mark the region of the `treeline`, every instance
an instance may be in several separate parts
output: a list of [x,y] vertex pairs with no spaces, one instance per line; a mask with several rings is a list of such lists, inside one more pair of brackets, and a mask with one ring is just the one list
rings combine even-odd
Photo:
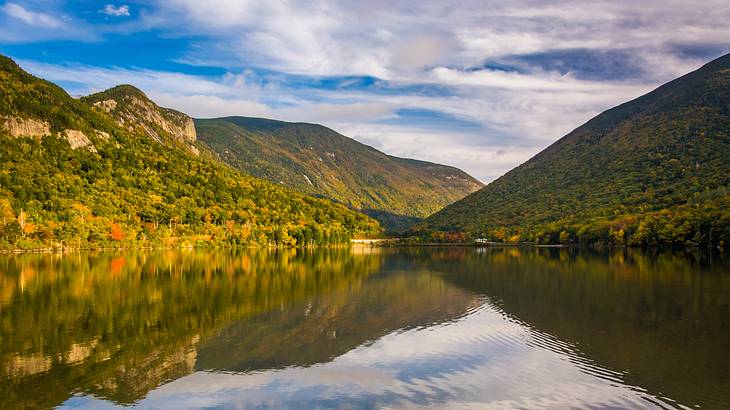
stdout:
[[550,223],[532,226],[490,227],[486,226],[479,232],[447,231],[432,231],[424,230],[411,232],[422,241],[451,243],[458,242],[471,242],[478,238],[504,243],[525,243],[546,245],[569,244],[608,246],[648,247],[663,246],[694,246],[726,249],[730,243],[730,194],[720,198],[700,203],[692,201],[688,204],[658,211],[635,214],[621,214],[610,216],[596,216],[588,219],[566,218]]
[[374,220],[334,203],[296,193],[270,183],[246,176],[211,161],[200,160],[156,143],[128,136],[120,147],[99,145],[97,154],[84,149],[72,150],[65,140],[53,137],[39,139],[0,137],[0,249],[71,248],[97,248],[224,245],[241,246],[300,246],[347,243],[352,236],[377,236],[381,229]]

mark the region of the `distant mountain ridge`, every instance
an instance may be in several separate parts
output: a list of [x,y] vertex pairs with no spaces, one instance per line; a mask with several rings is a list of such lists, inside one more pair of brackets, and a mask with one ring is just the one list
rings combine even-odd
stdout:
[[438,212],[413,228],[413,232],[449,232],[501,241],[531,241],[541,243],[598,242],[634,245],[719,243],[724,239],[730,242],[730,138],[730,55],[725,55],[686,75],[664,85],[645,95],[600,114],[553,144],[529,160],[478,191]]
[[390,156],[318,124],[294,123],[252,117],[226,117],[214,119],[196,119],[195,123],[199,140],[219,155],[221,159],[232,166],[249,174],[273,181],[309,194],[326,197],[372,215],[382,223],[389,218],[396,219],[400,216],[411,222],[428,215],[480,188],[483,184],[462,171],[452,167],[421,161]]

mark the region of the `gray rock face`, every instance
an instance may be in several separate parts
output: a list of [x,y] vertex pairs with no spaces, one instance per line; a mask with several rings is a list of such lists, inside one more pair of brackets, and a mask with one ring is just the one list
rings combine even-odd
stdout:
[[[48,122],[35,119],[11,116],[9,117],[0,117],[1,128],[9,133],[12,137],[21,138],[25,137],[34,138],[43,138],[55,135],[68,141],[72,149],[84,148],[93,152],[97,152],[96,148],[88,137],[82,132],[78,130],[66,129],[63,132],[51,134],[50,125]],[[104,132],[97,131],[99,136],[109,138],[109,134]]]
[[90,140],[83,132],[77,130],[67,129],[63,131],[63,135],[69,143],[72,149],[85,148],[93,152],[98,152]]
[[0,123],[2,124],[2,128],[8,132],[12,137],[32,137],[37,138],[51,135],[50,129],[50,125],[48,122],[34,119],[9,116],[11,117],[0,117]]
[[93,103],[94,106],[111,114],[119,124],[131,131],[139,127],[151,138],[158,142],[163,143],[170,138],[184,144],[190,153],[198,155],[198,150],[192,145],[197,139],[195,125],[192,118],[183,113],[170,109],[160,107],[145,96],[142,92],[127,86],[128,94],[110,99],[99,100]]

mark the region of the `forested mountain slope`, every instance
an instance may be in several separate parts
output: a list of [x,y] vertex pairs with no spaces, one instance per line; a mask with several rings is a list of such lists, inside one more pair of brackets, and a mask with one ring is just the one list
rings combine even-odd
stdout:
[[[140,126],[120,127],[118,117],[112,117],[107,109],[74,99],[57,86],[26,73],[10,59],[0,56],[0,237],[0,248],[77,247],[181,245],[201,243],[222,243],[247,245],[333,243],[346,242],[350,236],[376,235],[380,229],[377,222],[344,206],[298,193],[275,184],[237,172],[220,163],[198,157],[184,138],[178,142],[188,148],[160,143]],[[176,138],[173,131],[162,136],[154,127],[165,128],[157,124],[148,126],[162,138]]]
[[247,173],[311,194],[330,198],[355,209],[362,210],[387,223],[398,221],[397,216],[424,217],[482,187],[481,183],[462,171],[452,167],[421,161],[393,157],[320,125],[304,123],[292,123],[258,118],[238,117],[195,120],[199,140],[206,144],[219,155],[222,160]]
[[730,239],[730,101],[730,55],[726,55],[643,96],[600,114],[532,158],[475,193],[447,207],[412,229],[416,232],[437,239],[449,232],[459,238],[483,236],[498,241],[533,241],[543,243],[595,241],[634,245],[718,243]]

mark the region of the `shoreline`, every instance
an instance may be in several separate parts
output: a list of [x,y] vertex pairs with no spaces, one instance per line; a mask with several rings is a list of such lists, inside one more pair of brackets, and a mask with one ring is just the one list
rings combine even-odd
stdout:
[[637,246],[621,245],[599,244],[579,244],[575,243],[565,244],[537,244],[524,242],[518,243],[489,242],[479,243],[462,243],[454,242],[450,243],[440,242],[418,243],[400,242],[396,239],[385,239],[377,242],[365,244],[359,243],[351,245],[359,247],[380,247],[384,248],[391,247],[461,247],[488,248],[546,248],[569,249],[641,249],[645,250],[688,249],[698,250],[705,249],[710,251],[724,253],[729,248],[713,247],[706,247],[698,245],[674,245]]
[[[654,246],[646,247],[607,245],[603,244],[546,244],[493,242],[481,243],[451,242],[433,242],[423,243],[402,241],[399,237],[392,239],[379,239],[369,240],[356,239],[347,244],[316,245],[298,246],[279,246],[275,245],[263,246],[221,246],[217,245],[205,246],[153,246],[131,247],[63,248],[0,249],[0,255],[39,254],[57,254],[62,255],[80,252],[117,252],[163,250],[226,249],[302,249],[325,248],[383,248],[416,247],[432,248],[438,247],[505,248],[533,248],[582,249],[642,249],[646,250],[677,249],[704,249],[699,245],[671,246]],[[728,249],[719,248],[707,248],[707,250],[723,253]]]
[[209,246],[155,246],[133,247],[108,247],[86,248],[44,248],[22,249],[0,249],[0,255],[23,254],[42,254],[50,253],[62,255],[79,252],[98,252],[156,250],[177,250],[214,249],[309,249],[321,247],[328,247],[332,248],[353,246],[346,244],[334,244],[330,245],[287,246],[219,246],[215,245]]

